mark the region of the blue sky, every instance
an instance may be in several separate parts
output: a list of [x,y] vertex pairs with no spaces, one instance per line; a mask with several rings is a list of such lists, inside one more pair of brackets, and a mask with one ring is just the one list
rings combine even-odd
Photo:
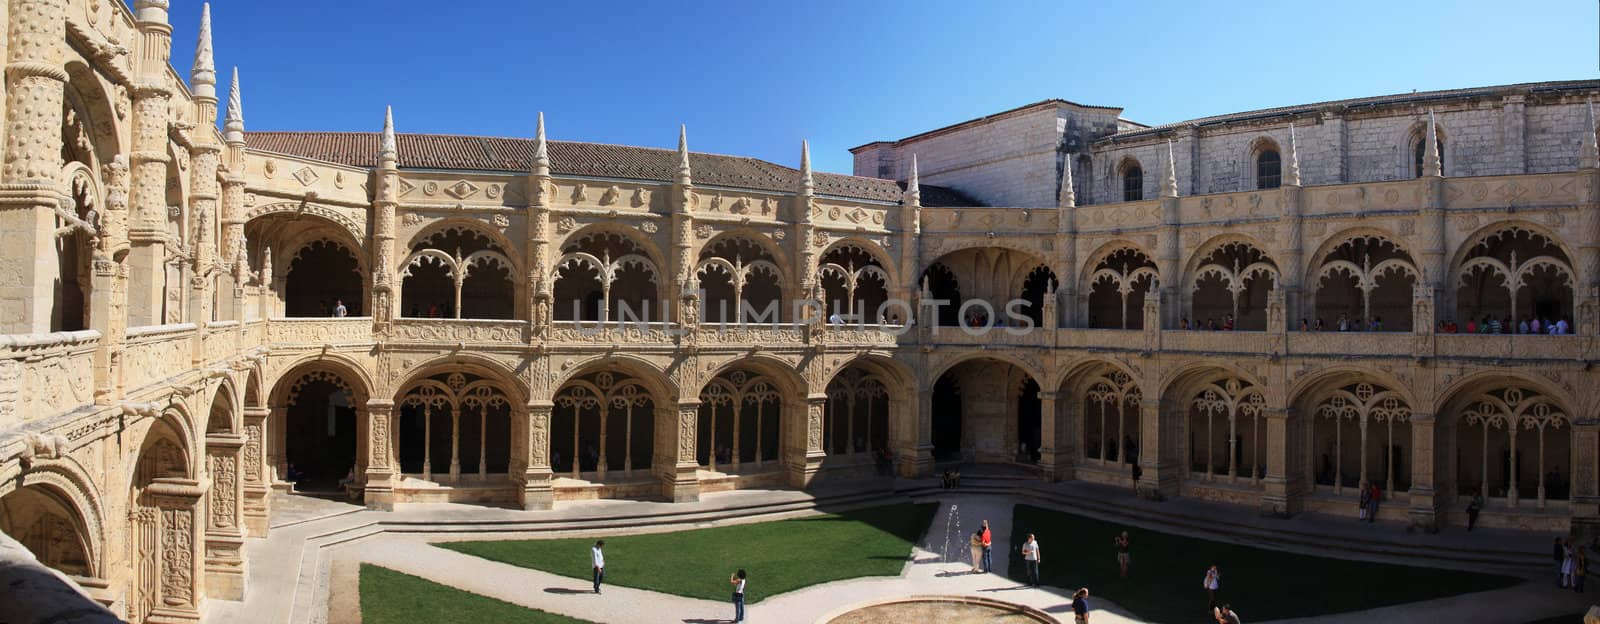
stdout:
[[[385,105],[393,105],[399,131],[532,137],[536,112],[544,110],[551,138],[672,148],[679,123],[687,123],[693,150],[752,156],[796,166],[801,138],[810,138],[817,169],[850,173],[850,146],[905,136],[1048,98],[1124,108],[1124,117],[1149,124],[1283,105],[1422,90],[1595,77],[1600,74],[1597,5],[1590,0],[1339,1],[909,2],[872,0],[797,2],[609,2],[358,0],[303,1],[219,0],[212,4],[218,76],[240,67],[247,125],[252,130],[378,130]],[[181,75],[188,76],[200,10],[197,0],[172,0],[173,56]]]

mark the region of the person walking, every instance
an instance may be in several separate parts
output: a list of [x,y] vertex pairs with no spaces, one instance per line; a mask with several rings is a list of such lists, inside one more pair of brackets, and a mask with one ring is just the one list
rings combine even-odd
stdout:
[[1481,492],[1478,488],[1474,488],[1466,510],[1468,517],[1468,522],[1467,531],[1472,531],[1474,527],[1480,512],[1484,505],[1484,501]]
[[976,531],[972,535],[969,541],[972,567],[970,573],[975,574],[982,572],[981,565],[983,547],[982,540],[982,531]]
[[987,573],[992,572],[992,533],[986,519],[982,523],[981,535],[982,557],[982,572]]
[[1071,606],[1074,616],[1075,624],[1087,624],[1089,620],[1088,607],[1086,600],[1090,591],[1086,588],[1081,588],[1072,595],[1072,601]]
[[1022,556],[1024,561],[1029,585],[1037,587],[1040,583],[1039,576],[1040,549],[1034,534],[1030,533],[1021,549]]
[[1128,572],[1131,559],[1130,556],[1130,541],[1128,531],[1123,531],[1118,537],[1114,538],[1114,544],[1117,554],[1116,556],[1120,571],[1120,577],[1124,579],[1128,577]]
[[604,571],[605,565],[603,552],[604,540],[597,540],[591,550],[592,567],[593,577],[593,590],[595,594],[601,594],[601,584],[604,578]]
[[733,588],[732,600],[735,610],[735,617],[733,623],[742,622],[744,617],[744,603],[745,597],[747,573],[744,569],[738,569],[730,578],[730,583]]
[[1209,606],[1215,608],[1217,605],[1217,592],[1220,591],[1220,571],[1217,565],[1211,565],[1207,571],[1203,580],[1203,585],[1207,592],[1208,596]]
[[1382,491],[1375,481],[1369,484],[1370,493],[1369,500],[1369,509],[1367,515],[1367,522],[1374,523],[1377,517],[1380,503],[1382,496]]

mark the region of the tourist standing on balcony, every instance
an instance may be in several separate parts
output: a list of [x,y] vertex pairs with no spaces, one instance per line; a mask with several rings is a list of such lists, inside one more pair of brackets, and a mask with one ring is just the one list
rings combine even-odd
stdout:
[[1349,331],[1350,327],[1350,323],[1346,314],[1342,313],[1339,316],[1337,323],[1337,330],[1341,332]]
[[747,575],[745,569],[738,569],[730,579],[730,583],[733,587],[732,601],[735,609],[735,617],[733,623],[742,622],[744,617],[744,602],[745,596]]
[[1299,324],[1298,331],[1305,332],[1309,330],[1308,322],[1306,318],[1301,318]]
[[992,534],[987,519],[982,522],[981,534],[982,556],[982,568],[983,572],[988,573],[992,572]]
[[1562,318],[1556,322],[1554,329],[1551,333],[1554,335],[1563,335],[1569,333],[1570,327],[1566,318]]
[[1117,537],[1113,539],[1117,554],[1117,560],[1119,567],[1121,578],[1127,578],[1131,560],[1130,551],[1130,541],[1128,531],[1124,531]]
[[1024,562],[1029,585],[1036,586],[1040,585],[1039,576],[1040,550],[1034,534],[1030,533],[1025,543],[1021,548],[1021,552]]
[[341,299],[336,299],[333,311],[333,316],[341,318],[348,316],[348,311]]
[[1217,565],[1212,565],[1207,571],[1203,580],[1203,587],[1206,589],[1210,606],[1214,608],[1217,604],[1217,592],[1220,591],[1220,571]]
[[591,550],[593,581],[593,590],[595,594],[601,594],[601,584],[604,578],[604,571],[605,565],[603,551],[604,540],[597,540]]
[[1533,334],[1539,334],[1543,333],[1546,324],[1542,322],[1539,317],[1534,317],[1530,323],[1530,332]]
[[1325,330],[1325,326],[1323,320],[1319,317],[1315,322],[1314,331],[1320,332]]

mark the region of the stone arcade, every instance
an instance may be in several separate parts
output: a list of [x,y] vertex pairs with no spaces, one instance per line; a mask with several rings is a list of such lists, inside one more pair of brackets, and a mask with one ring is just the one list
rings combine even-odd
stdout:
[[[1275,515],[1350,509],[1358,483],[1375,480],[1391,494],[1382,516],[1428,529],[1464,522],[1464,498],[1480,487],[1490,500],[1481,524],[1592,534],[1600,524],[1600,400],[1595,362],[1600,281],[1600,150],[1592,106],[1600,81],[1545,83],[1355,99],[1143,127],[1112,109],[1051,100],[855,151],[857,177],[799,170],[753,159],[690,152],[681,129],[677,151],[546,140],[542,117],[531,140],[401,133],[387,117],[382,132],[246,132],[238,71],[233,72],[221,127],[207,12],[187,86],[171,66],[167,0],[10,0],[5,3],[4,162],[0,183],[0,530],[129,621],[196,621],[203,602],[242,596],[244,540],[265,535],[272,489],[337,487],[341,477],[372,508],[419,501],[503,502],[538,510],[593,496],[695,500],[702,492],[867,477],[882,469],[922,477],[944,461],[1016,464],[1046,480],[1078,479],[1134,488],[1148,498],[1199,497]],[[1033,329],[962,330],[969,319],[994,321],[1009,303]],[[1466,334],[1466,325],[1557,324],[1570,332]],[[883,303],[969,302],[935,312]],[[1233,332],[1181,329],[1231,323]],[[1332,332],[1341,318],[1363,331]]]

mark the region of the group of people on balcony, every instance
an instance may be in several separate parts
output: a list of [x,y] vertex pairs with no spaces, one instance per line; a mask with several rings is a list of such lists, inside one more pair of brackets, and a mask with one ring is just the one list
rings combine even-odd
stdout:
[[[1373,332],[1383,331],[1383,324],[1381,316],[1376,315],[1364,321],[1359,317],[1352,317],[1341,312],[1334,326],[1336,331],[1343,332],[1358,332],[1362,331]],[[1308,319],[1301,318],[1297,329],[1302,332],[1312,331],[1319,332],[1328,330],[1322,318],[1318,317],[1314,323],[1308,324]]]
[[1522,320],[1513,324],[1511,317],[1507,316],[1502,319],[1496,319],[1485,315],[1481,321],[1468,320],[1463,331],[1461,327],[1452,319],[1441,321],[1436,326],[1436,333],[1499,334],[1536,334],[1563,335],[1571,333],[1571,327],[1567,319],[1559,318],[1553,322],[1545,318],[1524,316]]
[[1230,314],[1224,317],[1220,323],[1214,318],[1207,318],[1203,324],[1197,318],[1192,325],[1187,317],[1181,318],[1179,324],[1179,330],[1233,331],[1235,328],[1235,318]]

